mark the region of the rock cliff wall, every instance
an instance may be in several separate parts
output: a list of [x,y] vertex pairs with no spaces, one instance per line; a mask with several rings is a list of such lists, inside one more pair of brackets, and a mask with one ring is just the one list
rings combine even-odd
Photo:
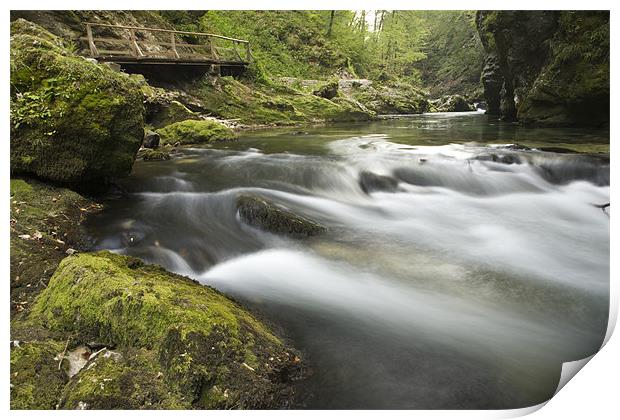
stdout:
[[498,115],[507,120],[518,120],[523,122],[557,126],[568,125],[602,126],[609,122],[609,13],[605,11],[478,11],[476,18],[477,28],[486,53],[484,67],[481,79],[485,92],[489,114]]

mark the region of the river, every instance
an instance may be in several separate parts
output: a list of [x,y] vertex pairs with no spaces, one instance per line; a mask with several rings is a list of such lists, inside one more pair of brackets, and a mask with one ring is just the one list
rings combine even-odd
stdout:
[[[537,404],[552,396],[559,379],[562,362],[583,358],[598,351],[606,331],[609,296],[609,211],[593,206],[609,202],[609,160],[600,154],[586,155],[537,150],[542,147],[567,148],[591,152],[608,151],[609,131],[521,127],[491,120],[480,113],[446,113],[314,128],[288,128],[243,134],[238,142],[184,150],[168,162],[136,162],[132,175],[121,183],[128,194],[106,202],[106,209],[86,222],[97,248],[134,255],[219,289],[258,312],[305,355],[310,377],[298,383],[299,408],[400,408],[404,409],[515,408]],[[241,193],[255,194],[328,226],[328,233],[304,240],[290,239],[261,231],[244,224],[237,215],[234,199]],[[513,143],[537,149],[512,147]]]

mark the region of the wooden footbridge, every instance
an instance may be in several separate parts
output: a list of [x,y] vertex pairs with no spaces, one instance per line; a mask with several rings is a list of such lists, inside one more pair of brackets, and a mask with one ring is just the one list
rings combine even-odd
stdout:
[[84,24],[86,28],[86,36],[80,39],[87,42],[91,58],[106,62],[112,62],[122,65],[147,65],[206,66],[239,67],[244,68],[252,61],[252,56],[249,41],[207,33],[180,31],[164,29],[114,25],[88,22]]

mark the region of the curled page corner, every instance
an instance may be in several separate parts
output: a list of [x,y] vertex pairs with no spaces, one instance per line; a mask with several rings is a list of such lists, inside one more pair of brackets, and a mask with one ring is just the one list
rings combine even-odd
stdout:
[[554,393],[554,397],[584,366],[596,355],[596,353],[592,355],[582,359],[567,362],[563,363],[561,373],[560,379],[557,387]]

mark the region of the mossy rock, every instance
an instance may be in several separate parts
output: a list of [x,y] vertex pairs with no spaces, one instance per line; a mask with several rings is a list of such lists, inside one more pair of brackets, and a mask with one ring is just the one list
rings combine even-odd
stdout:
[[126,75],[92,63],[73,54],[68,46],[56,37],[42,28],[21,19],[11,23],[11,172],[33,174],[40,178],[57,182],[79,184],[88,187],[95,187],[101,182],[109,179],[128,175],[143,138],[143,96],[139,85]]
[[138,157],[143,159],[145,161],[164,161],[172,159],[168,152],[161,150],[143,149],[138,153]]
[[359,89],[355,89],[351,91],[352,98],[359,102],[365,107],[378,114],[417,114],[425,112],[429,110],[429,103],[424,93],[410,84],[404,83],[372,85]]
[[89,361],[79,373],[70,379],[62,391],[60,398],[59,408],[64,409],[186,409],[191,408],[191,403],[178,390],[168,385],[160,368],[156,351],[143,349],[131,349],[125,352],[111,351],[104,348],[96,357]]
[[210,120],[187,120],[172,124],[157,130],[157,133],[161,135],[161,144],[200,144],[221,141],[228,141],[236,139],[236,135],[231,129],[216,121]]
[[10,402],[10,409],[55,409],[59,401],[59,396],[67,379],[63,370],[59,369],[59,363],[57,357],[64,349],[64,343],[52,340],[36,341],[25,343],[15,343],[11,346],[10,363],[10,381],[11,385]]
[[327,230],[325,227],[313,221],[295,214],[286,209],[268,202],[260,197],[249,195],[243,195],[238,197],[236,203],[240,218],[248,224],[257,228],[262,229],[275,234],[281,234],[297,238],[301,238],[314,236]]
[[[40,295],[30,315],[30,320],[52,331],[70,334],[82,342],[96,341],[112,348],[141,348],[156,352],[160,369],[167,383],[195,407],[210,408],[276,408],[288,404],[292,394],[289,381],[299,365],[299,359],[265,326],[237,304],[215,290],[184,277],[170,273],[158,266],[144,265],[139,259],[104,252],[71,256],[62,261],[47,287]],[[213,390],[222,390],[221,396]]]

